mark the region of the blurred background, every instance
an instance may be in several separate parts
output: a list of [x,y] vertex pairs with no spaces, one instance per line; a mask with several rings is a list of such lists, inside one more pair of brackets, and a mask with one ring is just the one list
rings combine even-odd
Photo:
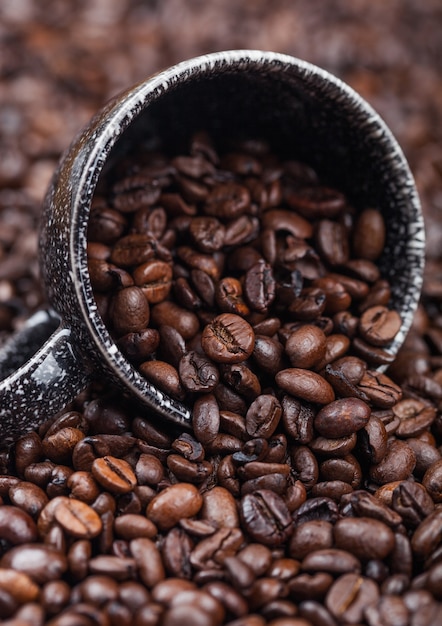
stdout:
[[44,301],[38,278],[37,249],[37,228],[42,199],[59,157],[77,132],[107,99],[121,90],[176,62],[207,52],[236,48],[266,49],[291,54],[317,64],[345,80],[373,105],[392,129],[407,156],[418,185],[427,225],[427,289],[442,297],[441,241],[442,227],[442,4],[440,0],[330,0],[324,2],[303,0],[106,0],[0,0],[0,341]]

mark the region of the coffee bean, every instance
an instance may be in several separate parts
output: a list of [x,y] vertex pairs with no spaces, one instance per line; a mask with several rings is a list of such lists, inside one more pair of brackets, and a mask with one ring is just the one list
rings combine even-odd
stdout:
[[12,505],[21,509],[35,520],[48,502],[48,498],[45,492],[41,488],[34,484],[26,481],[18,481],[18,483],[10,486],[8,493]]
[[139,367],[140,373],[154,385],[169,395],[182,400],[185,396],[185,392],[178,372],[175,367],[164,361],[155,360],[151,361],[144,361]]
[[383,559],[390,553],[394,545],[394,535],[390,528],[383,523],[374,519],[361,517],[359,518],[345,518],[337,521],[334,527],[334,533],[335,545],[339,548],[346,549],[350,549],[353,554],[361,559]]
[[334,579],[330,574],[323,572],[312,574],[302,573],[297,576],[288,583],[288,586],[291,597],[299,601],[308,599],[313,600],[322,600],[333,583]]
[[297,480],[298,480],[304,485],[306,489],[310,489],[317,482],[319,474],[319,469],[317,459],[311,450],[306,446],[294,446],[290,452],[294,474]]
[[352,240],[353,249],[357,252],[357,256],[362,259],[366,259],[370,261],[376,261],[382,252],[386,236],[385,225],[382,215],[378,209],[374,208],[367,208],[359,214],[354,230]]
[[245,418],[246,424],[246,432],[252,437],[260,437],[269,438],[275,431],[281,418],[282,410],[280,403],[273,395],[266,395],[264,394],[259,396],[253,401],[248,410]]
[[144,234],[131,234],[119,239],[114,245],[112,249],[110,258],[111,262],[120,267],[124,268],[142,264],[150,259],[154,257],[154,250],[152,244],[152,236]]
[[0,569],[0,589],[3,591],[7,591],[18,604],[22,604],[35,601],[37,600],[40,592],[38,585],[36,584],[28,574],[9,568],[4,567]]
[[153,541],[146,537],[139,537],[130,541],[130,551],[134,558],[138,569],[138,573],[142,582],[149,588],[153,587],[159,582],[165,578],[165,573],[159,550]]
[[345,227],[342,223],[327,219],[321,219],[317,226],[315,235],[317,247],[319,252],[326,262],[331,265],[343,265],[349,260],[349,243]]
[[3,505],[0,508],[0,535],[3,540],[11,545],[29,544],[36,541],[38,536],[36,524],[30,515],[22,509],[15,506]]
[[430,494],[422,484],[404,481],[394,488],[392,496],[392,506],[396,512],[400,515],[404,523],[408,526],[417,527],[434,509],[434,504]]
[[313,409],[310,405],[305,404],[288,395],[284,395],[281,400],[282,412],[282,420],[284,428],[288,435],[301,444],[307,444],[314,438],[313,424],[315,415]]
[[263,543],[274,547],[282,544],[290,536],[292,529],[292,521],[288,510],[283,500],[271,491],[265,490],[259,490],[254,493],[246,495],[242,498],[240,508],[241,518],[247,531],[255,541],[259,541]]
[[219,381],[219,372],[217,367],[202,355],[194,351],[188,351],[181,359],[179,365],[179,374],[181,382],[187,391],[192,392],[210,392],[215,388]]
[[339,516],[339,511],[335,502],[329,498],[323,497],[316,497],[308,500],[301,505],[298,510],[295,511],[293,515],[294,524],[296,526],[313,521],[324,521],[332,523],[336,522]]
[[332,387],[322,376],[311,371],[298,368],[290,368],[281,371],[276,374],[275,379],[276,383],[283,391],[307,401],[319,404],[327,404],[331,402],[336,398]]
[[74,498],[62,499],[59,504],[55,509],[53,513],[55,522],[56,520],[68,535],[81,539],[90,539],[97,536],[101,531],[102,527],[102,523],[100,518],[94,510],[90,506],[83,502]]
[[379,588],[372,580],[355,573],[347,573],[337,579],[331,587],[328,592],[325,599],[325,604],[328,609],[336,619],[350,623],[356,623],[360,621],[368,607],[377,603],[379,598]]
[[370,401],[375,407],[384,408],[390,408],[400,400],[402,396],[401,388],[393,382],[390,378],[383,374],[368,370],[365,373],[358,384],[358,388],[368,397]]
[[97,482],[112,493],[122,494],[127,493],[133,489],[137,482],[136,477],[128,463],[121,459],[108,455],[94,460],[91,470],[93,475]]
[[153,305],[151,312],[151,323],[160,329],[164,325],[170,326],[176,330],[184,339],[190,339],[196,334],[199,328],[199,322],[197,317],[194,313],[183,308],[171,301],[166,301]]
[[246,360],[251,354],[253,350],[255,337],[252,327],[243,319],[237,315],[226,313],[216,317],[212,322],[204,328],[201,341],[204,351],[210,358],[216,362],[225,363],[237,363]]
[[290,555],[294,558],[300,560],[304,559],[307,555],[316,551],[331,548],[333,543],[332,524],[326,521],[316,520],[301,523],[294,528],[289,547]]
[[207,491],[202,495],[203,499],[203,503],[200,513],[202,519],[212,522],[219,527],[229,527],[234,528],[239,526],[239,520],[236,502],[231,493],[226,489],[219,486],[214,486],[211,490]]
[[241,282],[235,278],[230,277],[226,277],[218,281],[215,287],[215,297],[216,303],[220,311],[237,315],[244,317],[248,316],[250,312],[249,308],[243,298],[243,290]]
[[180,483],[166,488],[155,496],[148,505],[146,515],[156,526],[162,530],[166,530],[171,528],[177,524],[180,519],[192,517],[198,513],[203,503],[203,499],[194,485],[186,483]]
[[362,480],[362,470],[360,465],[356,458],[350,454],[340,458],[334,458],[323,461],[320,465],[320,475],[324,480],[333,482],[335,481],[348,483],[353,489],[357,489],[360,485]]
[[388,446],[386,454],[380,463],[370,468],[370,478],[379,484],[383,484],[394,481],[403,480],[409,477],[413,470],[415,465],[415,457],[413,451],[406,443],[399,440],[392,440]]
[[285,350],[290,360],[291,364],[294,368],[304,368],[309,369],[313,367],[324,358],[326,349],[326,336],[322,330],[314,325],[305,324],[294,330],[290,335],[285,345]]
[[252,355],[253,359],[264,372],[274,376],[279,371],[284,368],[283,353],[284,349],[281,343],[273,338],[262,335],[256,335],[255,339],[255,343]]
[[368,422],[371,412],[370,407],[364,402],[356,398],[343,398],[330,403],[319,411],[314,420],[314,427],[323,437],[340,438],[353,434],[365,426]]
[[306,239],[311,237],[313,233],[312,225],[306,220],[298,215],[294,212],[280,209],[272,209],[265,212],[262,219],[262,226],[264,229],[277,230],[284,230],[289,232],[294,236],[302,239]]
[[355,448],[357,441],[357,436],[355,432],[353,434],[345,437],[332,439],[319,436],[312,440],[309,444],[309,448],[316,454],[321,456],[336,457],[341,457],[345,456]]
[[442,460],[438,460],[429,467],[425,473],[422,480],[422,484],[426,489],[434,502],[438,503],[442,501]]
[[327,548],[323,549],[316,549],[306,555],[302,561],[301,566],[301,570],[314,573],[317,572],[325,572],[333,575],[342,574],[350,572],[360,572],[361,568],[361,563],[355,555],[345,549],[333,548]]
[[149,305],[141,289],[135,286],[129,286],[118,291],[113,297],[111,305],[111,314],[112,322],[116,332],[121,336],[133,332],[141,331],[147,326],[150,316],[150,312]]
[[394,339],[401,326],[402,321],[399,315],[396,311],[390,310],[382,306],[374,306],[365,310],[361,316],[359,324],[359,333],[367,342],[376,346],[384,346]]
[[1,557],[0,562],[0,568],[9,568],[28,575],[34,582],[40,585],[52,580],[58,580],[67,569],[67,560],[64,554],[48,545],[35,543],[23,543],[23,544],[12,548]]

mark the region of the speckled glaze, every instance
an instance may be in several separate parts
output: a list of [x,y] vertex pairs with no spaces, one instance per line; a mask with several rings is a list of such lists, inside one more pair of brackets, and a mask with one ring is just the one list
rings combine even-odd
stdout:
[[[166,146],[185,147],[193,130],[207,129],[215,138],[241,134],[263,137],[281,154],[304,160],[316,168],[322,179],[345,191],[352,202],[381,208],[387,224],[387,244],[379,266],[393,286],[393,304],[402,315],[403,325],[389,350],[394,355],[402,343],[411,324],[420,295],[424,262],[424,225],[413,178],[400,147],[383,121],[365,101],[343,82],[319,68],[298,59],[271,52],[240,50],[211,54],[186,61],[159,73],[115,98],[95,117],[63,156],[44,203],[40,241],[42,275],[50,302],[57,313],[42,313],[36,322],[30,321],[20,337],[14,337],[0,358],[0,385],[1,437],[5,439],[32,427],[60,409],[86,385],[93,371],[99,369],[144,407],[179,425],[188,426],[192,423],[190,410],[153,387],[126,360],[111,338],[97,310],[88,274],[86,253],[88,218],[92,197],[101,173],[125,153],[131,143],[141,141],[153,147],[159,142]],[[26,348],[31,334],[36,348],[39,338],[44,344],[30,360]]]

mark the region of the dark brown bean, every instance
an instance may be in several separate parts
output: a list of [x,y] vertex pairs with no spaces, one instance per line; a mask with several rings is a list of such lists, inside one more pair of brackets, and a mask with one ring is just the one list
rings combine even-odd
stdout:
[[237,315],[226,313],[216,317],[212,322],[204,328],[201,341],[204,351],[210,358],[216,362],[227,363],[237,363],[246,360],[251,354],[254,347],[255,337],[252,327],[243,319]]
[[133,489],[137,482],[136,477],[130,465],[124,460],[109,455],[94,460],[91,470],[93,475],[97,482],[112,493],[122,494],[127,493]]
[[370,518],[359,517],[361,518],[346,518],[338,520],[334,527],[334,536],[335,544],[338,548],[350,550],[352,554],[363,560],[372,559],[383,559],[391,552],[394,546],[394,535],[390,528],[380,521]]
[[322,404],[328,404],[336,398],[332,387],[322,376],[311,371],[298,368],[289,368],[276,373],[275,380],[278,386],[284,391],[292,395],[313,403]]
[[180,483],[166,488],[155,496],[147,506],[146,515],[159,529],[164,530],[170,529],[177,524],[180,519],[192,517],[198,513],[202,506],[203,500],[198,490],[194,485],[186,483]]
[[370,407],[364,402],[356,398],[343,398],[329,403],[318,412],[314,420],[314,426],[320,435],[331,438],[341,438],[352,434],[365,427],[369,420],[371,413]]
[[247,531],[251,536],[255,540],[271,546],[278,546],[285,542],[290,535],[292,528],[292,521],[288,510],[283,500],[273,492],[266,490],[258,490],[252,494],[248,494],[242,498],[240,508],[241,518]]

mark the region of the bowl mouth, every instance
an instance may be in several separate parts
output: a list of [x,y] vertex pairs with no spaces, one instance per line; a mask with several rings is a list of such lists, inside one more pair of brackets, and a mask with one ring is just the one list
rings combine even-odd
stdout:
[[183,413],[183,421],[189,420],[188,410],[181,404],[160,391],[148,382],[122,354],[109,333],[97,309],[87,269],[87,225],[91,203],[98,181],[116,146],[148,108],[166,102],[170,94],[195,80],[212,80],[213,76],[222,76],[231,71],[242,77],[254,72],[277,81],[295,81],[298,89],[314,101],[316,97],[345,112],[345,124],[352,124],[378,148],[383,164],[381,173],[400,210],[404,223],[398,223],[395,238],[397,249],[390,249],[389,255],[394,255],[396,261],[402,259],[400,284],[395,286],[401,304],[399,311],[402,318],[402,328],[386,350],[392,355],[396,354],[411,326],[418,303],[423,280],[425,241],[423,217],[413,177],[401,148],[383,120],[361,96],[339,78],[320,68],[298,58],[278,53],[256,50],[231,50],[196,57],[172,66],[139,83],[110,101],[93,119],[80,138],[80,143],[88,152],[72,194],[72,225],[69,242],[75,291],[87,329],[94,342],[93,350],[98,351],[100,358],[135,397],[168,415]]

